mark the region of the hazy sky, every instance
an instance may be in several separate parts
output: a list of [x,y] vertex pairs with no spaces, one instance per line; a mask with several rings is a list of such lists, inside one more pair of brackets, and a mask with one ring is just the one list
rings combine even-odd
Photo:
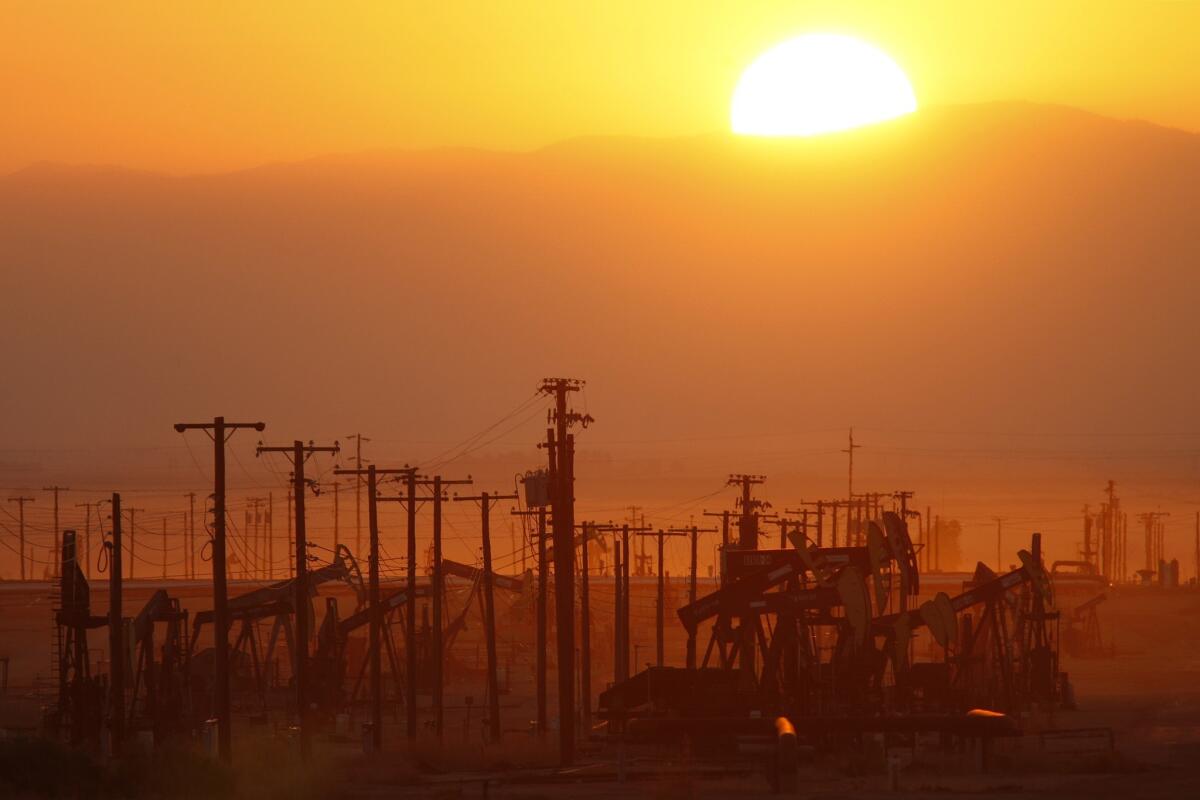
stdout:
[[43,160],[119,164],[180,172],[222,169],[330,152],[396,146],[469,145],[520,149],[587,134],[685,135],[726,128],[729,97],[740,72],[757,54],[781,40],[814,29],[859,35],[888,51],[908,73],[923,105],[1017,99],[1058,103],[1195,130],[1200,128],[1200,3],[1111,0],[974,2],[955,0],[859,2],[612,0],[605,2],[306,2],[275,0],[252,2],[129,0],[114,3],[5,0],[0,5],[0,172]]

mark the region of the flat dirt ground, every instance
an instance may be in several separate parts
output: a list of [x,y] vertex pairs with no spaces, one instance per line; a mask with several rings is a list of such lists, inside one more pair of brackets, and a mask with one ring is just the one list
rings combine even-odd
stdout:
[[[980,774],[977,755],[941,756],[933,746],[899,754],[898,791],[910,797],[1067,797],[1200,798],[1200,591],[1189,587],[1175,590],[1112,589],[1100,610],[1105,643],[1115,645],[1115,658],[1063,660],[1075,688],[1079,710],[1026,721],[1028,735],[1000,749],[988,774]],[[382,765],[363,762],[356,735],[318,737],[319,771],[302,795],[318,797],[543,798],[710,798],[767,796],[771,791],[760,772],[725,764],[688,763],[671,753],[629,753],[627,782],[617,783],[613,754],[585,748],[577,770],[566,775],[552,770],[553,756],[526,732],[533,715],[532,674],[522,653],[509,663],[504,702],[506,745],[485,749],[475,734],[481,708],[465,706],[467,696],[482,704],[483,688],[469,669],[447,689],[449,753],[401,752],[401,720],[389,716],[385,728],[387,757]],[[49,584],[0,583],[0,660],[8,659],[8,687],[0,699],[0,728],[10,734],[37,730],[43,705],[53,696],[50,665],[53,603]],[[852,759],[841,758],[803,767],[797,795],[810,798],[850,798],[894,795],[888,777],[857,768]],[[1112,729],[1115,749],[1110,754],[1102,737],[1042,740],[1037,728]],[[249,726],[248,717],[236,720],[235,733],[247,750],[280,733],[281,727]],[[209,607],[207,586],[173,584],[170,591],[193,611]],[[469,623],[455,650],[457,659],[473,668],[479,649],[479,626]],[[134,615],[156,586],[135,581],[126,589],[125,615]],[[104,592],[93,592],[93,614],[108,609]],[[94,654],[103,657],[105,634],[102,630],[91,639]],[[242,796],[294,796],[289,792],[238,792]],[[639,634],[643,641],[652,641],[653,631]]]

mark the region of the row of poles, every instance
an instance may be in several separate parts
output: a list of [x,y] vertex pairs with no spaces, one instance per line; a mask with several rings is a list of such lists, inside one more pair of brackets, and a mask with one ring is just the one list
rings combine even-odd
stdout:
[[[337,469],[334,473],[366,480],[369,540],[368,573],[369,638],[372,750],[382,750],[382,719],[381,640],[384,618],[380,599],[378,501],[404,502],[408,516],[407,582],[410,592],[416,588],[416,510],[425,501],[433,502],[433,687],[434,728],[440,738],[443,729],[442,620],[444,585],[441,563],[441,510],[447,486],[471,481],[418,476],[417,468],[383,469],[371,464],[363,466],[359,457],[354,469]],[[575,751],[574,640],[574,435],[570,428],[593,420],[567,408],[567,394],[581,390],[583,381],[555,377],[544,381],[540,390],[555,399],[546,440],[538,445],[547,451],[554,560],[558,646],[559,755],[563,764],[573,763]],[[214,632],[214,705],[219,759],[233,761],[228,630],[230,626],[228,599],[225,444],[240,430],[264,431],[264,422],[231,422],[216,416],[212,422],[187,422],[174,425],[176,432],[203,431],[213,442],[214,474],[212,552]],[[307,483],[303,467],[313,453],[339,453],[338,445],[321,446],[296,440],[290,447],[258,446],[258,453],[277,453],[291,457],[294,509],[296,669],[295,682],[301,757],[311,758],[312,724],[309,710],[307,660],[310,632],[304,499]],[[499,695],[490,537],[490,512],[498,502],[517,499],[515,494],[482,493],[470,496],[455,496],[453,500],[477,503],[482,519],[484,626],[488,664],[489,729],[493,741],[500,739]],[[406,732],[411,741],[417,736],[417,688],[416,603],[406,603],[407,660],[406,701]],[[114,495],[111,577],[112,652],[120,652],[120,589],[121,577],[120,498]],[[398,497],[379,498],[380,479],[397,480],[405,485],[405,493]],[[123,708],[123,678],[120,666],[112,667],[113,707]],[[113,727],[114,751],[118,752],[121,733],[118,722]],[[418,497],[418,486],[431,488],[429,497]],[[538,637],[544,645],[545,629],[543,614]],[[544,604],[545,580],[538,591]],[[544,554],[545,536],[541,536],[538,545]],[[540,527],[545,528],[544,508]]]

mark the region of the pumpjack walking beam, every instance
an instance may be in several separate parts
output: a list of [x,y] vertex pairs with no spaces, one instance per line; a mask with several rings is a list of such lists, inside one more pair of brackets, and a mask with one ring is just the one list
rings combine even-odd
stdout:
[[497,666],[495,611],[494,604],[492,558],[490,535],[490,513],[492,506],[502,501],[519,499],[516,494],[503,495],[484,492],[479,495],[466,497],[455,495],[454,500],[476,502],[481,510],[481,528],[483,555],[483,580],[485,620],[484,627],[488,669],[489,738],[492,743],[500,742],[501,736],[499,689]]
[[339,453],[341,449],[336,441],[333,446],[316,446],[311,442],[307,445],[296,439],[291,446],[272,447],[259,445],[255,454],[275,452],[289,454],[292,462],[295,505],[295,588],[294,610],[295,616],[296,651],[293,657],[294,662],[297,711],[300,730],[300,752],[302,760],[307,761],[311,758],[312,725],[309,710],[308,685],[308,662],[310,655],[309,645],[311,624],[309,618],[310,607],[307,568],[308,555],[307,550],[305,505],[306,483],[304,469],[305,463],[311,455],[318,452]]
[[382,673],[380,640],[383,633],[383,609],[380,598],[379,575],[378,478],[382,475],[407,475],[415,471],[416,467],[406,467],[398,469],[380,469],[371,463],[367,468],[335,469],[334,475],[345,475],[366,476],[368,495],[369,555],[368,601],[370,612],[369,639],[370,685],[372,716],[372,754],[378,756],[382,749]]
[[[180,433],[195,429],[203,430],[212,439],[214,446],[214,507],[212,561],[214,598],[214,639],[215,705],[217,720],[219,758],[227,764],[232,762],[232,737],[230,695],[228,635],[229,625],[226,560],[226,528],[225,445],[229,437],[239,429],[252,429],[261,433],[265,428],[265,423],[229,423],[222,417],[215,417],[212,423],[176,423],[174,429]],[[118,523],[114,508],[114,528]]]

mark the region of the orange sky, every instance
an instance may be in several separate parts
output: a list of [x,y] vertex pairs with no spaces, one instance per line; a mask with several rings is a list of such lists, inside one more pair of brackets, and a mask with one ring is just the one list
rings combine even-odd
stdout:
[[789,0],[710,2],[465,2],[442,3],[261,1],[252,3],[133,0],[117,3],[6,0],[0,19],[0,172],[42,160],[119,164],[181,172],[222,169],[335,151],[454,144],[520,149],[585,134],[685,135],[727,128],[728,99],[741,69],[767,46],[810,30],[834,30],[864,37],[891,53],[908,73],[923,105],[1010,99],[1060,103],[1200,130],[1200,3],[1088,0],[1061,2],[929,0],[922,2],[800,2]]

